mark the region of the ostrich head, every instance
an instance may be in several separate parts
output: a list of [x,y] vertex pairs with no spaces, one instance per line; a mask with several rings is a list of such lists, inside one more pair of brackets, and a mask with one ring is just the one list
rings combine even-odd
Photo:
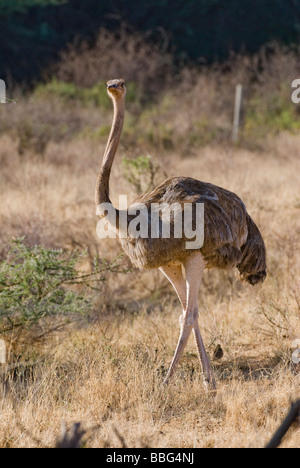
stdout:
[[115,79],[107,82],[106,87],[107,85],[107,89],[108,95],[112,98],[119,98],[124,96],[126,92],[125,83],[126,82],[122,79]]

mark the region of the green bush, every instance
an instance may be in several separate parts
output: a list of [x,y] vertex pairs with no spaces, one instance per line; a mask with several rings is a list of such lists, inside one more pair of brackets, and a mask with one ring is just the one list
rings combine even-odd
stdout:
[[73,314],[85,314],[90,311],[93,305],[93,295],[80,292],[73,285],[83,285],[87,289],[97,289],[105,279],[105,271],[119,271],[119,264],[117,260],[111,263],[95,260],[93,269],[89,274],[78,271],[76,267],[85,254],[78,252],[64,252],[60,250],[53,250],[38,246],[29,249],[24,243],[24,239],[20,238],[12,241],[7,258],[0,263],[0,334],[10,331],[18,327],[23,327],[40,322],[44,317],[69,316]]
[[153,160],[153,158],[149,155],[142,155],[136,158],[130,159],[125,157],[124,156],[122,160],[123,172],[125,178],[134,189],[137,194],[145,193],[153,189],[158,183],[163,178],[167,177],[166,173],[163,171],[159,163]]
[[[86,106],[95,106],[105,108],[111,108],[111,102],[107,94],[105,81],[100,81],[91,88],[86,88],[77,86],[73,83],[66,82],[57,80],[55,77],[52,80],[44,84],[39,84],[35,90],[35,96],[45,98],[57,97],[63,100],[64,102],[77,101]],[[126,85],[127,92],[126,101],[137,103],[139,102],[139,96],[137,90],[136,84],[131,82]]]
[[257,97],[250,100],[246,113],[244,129],[246,133],[258,135],[265,137],[266,134],[272,133],[276,133],[287,130],[292,132],[298,130],[300,126],[299,118],[296,113],[296,108],[290,100],[288,94],[280,92],[266,96],[264,99]]
[[54,78],[47,83],[43,84],[39,84],[36,88],[34,94],[39,97],[47,97],[51,98],[51,96],[59,97],[65,101],[73,100],[78,99],[83,99],[83,90],[72,83],[68,83],[60,81]]

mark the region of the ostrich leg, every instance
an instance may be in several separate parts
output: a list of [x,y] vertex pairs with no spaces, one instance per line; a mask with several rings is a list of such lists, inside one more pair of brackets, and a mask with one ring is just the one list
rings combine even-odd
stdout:
[[201,336],[198,321],[198,317],[195,322],[194,329],[193,331],[196,344],[200,361],[202,365],[204,376],[204,382],[209,386],[211,390],[216,390],[217,387],[212,368],[204,346],[204,344]]
[[186,281],[182,274],[181,266],[171,266],[160,268],[160,269],[172,284],[178,295],[183,307],[183,314],[180,321],[181,326],[181,330],[179,339],[175,353],[167,375],[164,382],[166,384],[174,373],[184,349],[192,329],[194,329],[194,335],[200,360],[203,368],[205,381],[214,389],[216,388],[215,380],[213,376],[213,372],[206,352],[200,332],[198,322],[198,308],[197,301],[198,293],[205,265],[202,255],[200,253],[196,253],[186,260],[184,264],[186,275]]
[[178,265],[170,265],[159,268],[160,270],[170,282],[174,288],[182,305],[183,311],[185,311],[187,298],[186,283],[182,273],[182,264]]

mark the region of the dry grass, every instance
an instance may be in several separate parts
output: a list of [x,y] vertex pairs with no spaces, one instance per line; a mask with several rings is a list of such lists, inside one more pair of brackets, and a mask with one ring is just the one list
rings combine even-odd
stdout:
[[[160,385],[174,350],[178,333],[179,304],[170,288],[156,272],[134,272],[124,277],[113,277],[98,305],[92,322],[60,332],[33,346],[28,355],[34,356],[33,364],[20,365],[18,371],[7,373],[2,387],[0,441],[0,447],[53,446],[62,422],[81,421],[86,429],[93,428],[86,436],[88,447],[119,447],[121,443],[114,428],[122,435],[128,447],[261,447],[266,443],[288,409],[290,401],[299,397],[300,370],[291,364],[292,340],[300,337],[299,238],[300,180],[299,138],[285,133],[273,143],[272,151],[263,153],[228,147],[204,147],[189,157],[182,158],[180,154],[164,152],[162,164],[169,174],[189,175],[221,185],[238,193],[261,228],[268,248],[269,277],[259,290],[236,283],[232,273],[206,272],[200,298],[200,323],[210,356],[219,342],[225,352],[222,361],[214,361],[219,387],[216,397],[206,393],[202,383],[199,365],[192,341],[186,351],[177,375],[166,389]],[[79,245],[112,259],[120,249],[115,240],[97,241],[95,232],[96,220],[93,204],[93,188],[102,146],[83,139],[75,141],[49,144],[43,159],[31,153],[19,156],[16,142],[6,135],[0,139],[1,176],[1,205],[2,247],[11,236],[25,235],[29,244],[41,243],[48,246],[73,248]],[[115,201],[118,193],[126,193],[129,189],[123,180],[120,165],[121,150],[113,171],[112,194]],[[299,446],[299,433],[295,432],[282,444],[287,447]]]
[[102,80],[107,81],[108,76],[124,77],[129,82],[134,81],[137,85],[138,90],[143,93],[156,93],[171,83],[171,74],[173,70],[173,57],[165,51],[165,44],[155,44],[148,42],[147,34],[129,32],[125,26],[116,34],[102,28],[100,30],[96,42],[91,46],[87,41],[71,45],[62,53],[60,62],[51,70],[59,80],[74,83],[79,86],[90,87]]
[[[52,346],[52,357],[37,366],[23,378],[10,378],[6,385],[6,396],[1,403],[1,447],[53,446],[62,421],[83,421],[85,429],[96,428],[87,442],[89,447],[119,447],[120,442],[113,432],[116,426],[129,447],[262,447],[284,416],[292,398],[296,398],[299,388],[299,383],[286,362],[267,356],[246,357],[243,347],[250,348],[253,356],[257,344],[252,342],[252,347],[236,343],[236,356],[226,356],[222,365],[215,365],[220,386],[217,395],[213,396],[205,392],[199,373],[197,358],[191,352],[186,354],[176,378],[167,389],[161,386],[161,373],[166,367],[174,347],[174,338],[177,334],[176,313],[168,307],[163,315],[156,310],[150,315],[144,312],[134,319],[123,317],[122,323],[111,319],[64,337],[61,343]],[[297,446],[299,434],[294,434],[284,445],[292,447]],[[222,320],[232,328],[234,313],[227,314]],[[210,322],[204,318],[202,328]],[[243,330],[250,336],[244,323]]]

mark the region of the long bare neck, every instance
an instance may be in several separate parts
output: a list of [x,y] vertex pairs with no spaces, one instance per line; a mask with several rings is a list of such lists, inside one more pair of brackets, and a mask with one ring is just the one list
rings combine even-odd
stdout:
[[109,196],[109,182],[111,170],[114,159],[119,142],[122,130],[124,118],[124,99],[122,96],[121,98],[113,97],[114,111],[114,115],[111,129],[110,133],[104,154],[103,159],[98,176],[96,184],[95,202],[97,206],[103,203],[111,203]]

